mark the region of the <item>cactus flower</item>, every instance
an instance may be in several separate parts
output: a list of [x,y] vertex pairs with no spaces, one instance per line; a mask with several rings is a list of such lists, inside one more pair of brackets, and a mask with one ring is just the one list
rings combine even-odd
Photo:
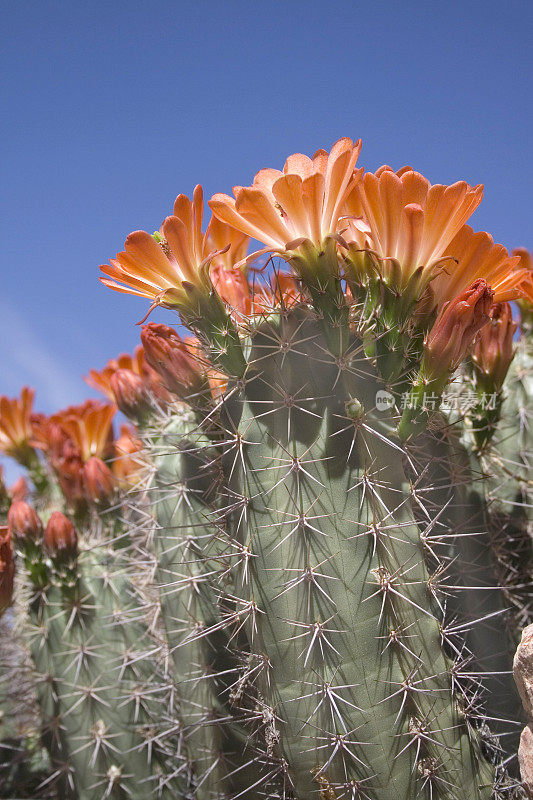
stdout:
[[264,243],[266,247],[256,253],[274,252],[284,257],[304,240],[310,241],[318,250],[322,249],[326,238],[336,234],[339,219],[347,195],[360,180],[362,169],[356,170],[355,166],[361,147],[361,140],[354,143],[350,138],[341,138],[333,145],[329,154],[324,150],[318,150],[312,158],[298,153],[288,157],[282,171],[268,168],[260,170],[255,177],[251,187],[234,187],[235,199],[220,193],[213,195],[209,204],[215,216],[244,233]]
[[521,330],[526,331],[530,334],[533,329],[533,253],[531,253],[525,248],[518,248],[513,251],[512,255],[520,258],[519,266],[526,270],[526,276],[521,286],[521,297],[518,303],[520,310],[520,324]]
[[144,385],[145,392],[152,394],[159,400],[163,402],[168,402],[169,398],[156,372],[147,364],[142,346],[140,345],[135,348],[133,355],[123,353],[108,362],[104,368],[99,371],[92,369],[85,378],[86,383],[103,394],[113,403],[120,405],[111,382],[112,377],[118,370],[127,370],[133,373],[141,379]]
[[33,419],[32,408],[35,392],[28,387],[23,387],[20,398],[8,398],[4,396],[0,397],[0,451],[25,465],[30,465],[34,453],[30,443],[33,435]]
[[203,204],[203,190],[198,184],[194,190],[192,202],[185,194],[180,194],[175,201],[173,215],[165,219],[158,233],[153,236],[144,231],[135,231],[127,237],[124,251],[117,254],[117,258],[111,261],[111,265],[101,265],[101,270],[107,277],[99,278],[103,284],[114,290],[152,299],[152,308],[158,305],[170,308],[188,306],[188,293],[195,290],[201,295],[209,294],[211,286],[208,276],[211,263],[223,255],[217,248],[220,243],[224,242],[222,249],[228,253],[223,265],[230,266],[243,255],[243,249],[246,245],[245,238],[218,222],[202,234]]
[[478,278],[484,279],[494,292],[494,302],[500,303],[518,299],[523,293],[522,287],[528,271],[521,266],[519,256],[511,256],[503,245],[495,243],[491,235],[485,232],[474,232],[470,225],[464,225],[446,249],[445,254],[448,258],[430,285],[439,309],[445,303],[467,288]]
[[53,416],[51,420],[58,423],[77,448],[83,461],[87,461],[92,456],[106,457],[112,450],[113,435],[112,422],[117,407],[94,400],[88,400],[79,406],[70,407]]
[[24,501],[16,501],[11,504],[8,512],[7,519],[8,527],[12,536],[16,540],[29,540],[36,541],[40,540],[43,534],[43,526],[41,521],[34,508]]
[[356,253],[358,249],[369,249],[377,255],[383,275],[398,284],[395,288],[404,289],[416,274],[418,278],[416,289],[419,297],[442,262],[447,247],[481,201],[483,190],[481,185],[473,187],[462,180],[449,186],[437,184],[433,185],[422,175],[408,166],[395,172],[388,166],[383,166],[374,173],[366,173],[347,197],[344,210],[345,218],[342,235]]

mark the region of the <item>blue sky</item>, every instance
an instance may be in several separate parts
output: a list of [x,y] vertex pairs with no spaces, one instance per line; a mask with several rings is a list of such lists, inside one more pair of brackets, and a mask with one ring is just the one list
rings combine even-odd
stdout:
[[[529,2],[299,2],[135,2],[30,2],[3,2],[2,91],[2,150],[4,157],[1,204],[2,288],[0,299],[0,394],[14,395],[25,382],[37,387],[37,406],[47,412],[91,394],[80,376],[137,343],[139,330],[134,325],[147,308],[143,301],[107,290],[97,282],[98,265],[113,257],[131,229],[157,229],[179,191],[189,194],[199,181],[207,195],[249,182],[259,167],[280,167],[287,155],[298,150],[309,154],[344,135],[364,139],[359,164],[371,170],[384,163],[415,166],[435,183],[464,179],[485,184],[485,198],[472,223],[509,247],[533,244],[531,135],[532,117],[533,5]],[[159,311],[152,319],[172,323],[170,312]]]

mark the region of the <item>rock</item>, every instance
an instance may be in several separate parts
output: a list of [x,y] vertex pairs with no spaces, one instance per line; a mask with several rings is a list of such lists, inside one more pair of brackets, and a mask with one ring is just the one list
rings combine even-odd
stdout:
[[[515,655],[513,669],[515,681],[523,703],[524,709],[530,721],[533,723],[533,623],[524,629],[521,640]],[[533,765],[532,767],[532,777],[533,775]]]
[[523,786],[529,798],[533,798],[533,730],[531,726],[528,726],[523,729],[520,742],[518,757]]

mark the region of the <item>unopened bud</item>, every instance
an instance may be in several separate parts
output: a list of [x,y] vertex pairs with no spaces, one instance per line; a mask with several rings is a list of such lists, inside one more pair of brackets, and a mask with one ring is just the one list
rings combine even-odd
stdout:
[[151,405],[149,401],[144,383],[141,377],[129,369],[119,369],[110,377],[110,385],[113,392],[117,406],[126,416],[134,420],[139,421],[145,418],[151,412]]
[[109,504],[111,501],[115,492],[115,479],[110,469],[104,461],[96,456],[89,459],[85,464],[83,468],[83,477],[87,499],[96,504]]
[[478,370],[478,374],[488,390],[493,389],[500,392],[508,370],[514,355],[513,339],[518,325],[513,321],[510,303],[500,303],[495,305],[489,322],[480,330],[474,343],[473,352],[473,360]]
[[272,283],[276,302],[287,308],[291,308],[298,303],[305,302],[305,299],[295,278],[289,274],[281,272],[276,272],[272,278]]
[[7,516],[7,521],[9,530],[14,539],[22,542],[26,541],[37,541],[42,537],[43,531],[42,522],[34,509],[29,504],[24,501],[17,501],[12,503]]
[[0,527],[0,615],[11,605],[13,596],[15,568],[10,530],[6,527]]
[[118,483],[122,488],[127,489],[138,484],[145,470],[141,455],[143,448],[142,442],[136,437],[133,430],[124,424],[121,428],[121,434],[118,438],[115,443],[116,456],[112,466],[114,475]]
[[182,340],[174,329],[163,324],[150,323],[142,328],[141,334],[146,360],[160,376],[166,388],[180,398],[200,394],[209,390],[209,386],[204,369],[198,357],[198,343],[194,340]]
[[11,498],[12,503],[19,501],[24,501],[28,495],[28,487],[27,482],[24,476],[20,476],[12,485],[9,489],[9,494]]
[[85,503],[85,494],[83,474],[83,462],[76,451],[69,452],[67,447],[65,456],[57,460],[54,464],[59,484],[63,494],[69,506],[78,509],[83,507]]
[[44,541],[46,548],[52,557],[60,559],[72,558],[76,556],[78,539],[76,531],[71,521],[65,515],[58,511],[54,511],[51,516],[46,527],[44,535]]
[[464,358],[476,335],[489,319],[494,293],[484,279],[479,279],[442,308],[426,340],[423,361],[423,371],[428,377],[446,380],[451,372],[455,370]]

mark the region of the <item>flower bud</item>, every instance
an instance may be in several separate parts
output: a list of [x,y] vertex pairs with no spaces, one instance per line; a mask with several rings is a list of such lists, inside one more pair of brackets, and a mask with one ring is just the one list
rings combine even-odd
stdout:
[[147,361],[160,376],[166,388],[180,398],[202,393],[210,389],[206,378],[205,371],[198,356],[198,346],[196,340],[192,339],[186,340],[181,339],[174,329],[162,324],[150,323],[141,330],[141,336]]
[[119,369],[110,377],[110,386],[114,394],[115,400],[118,407],[126,416],[134,420],[139,421],[145,418],[151,411],[151,407],[143,379],[131,370],[127,369]]
[[83,477],[87,499],[96,504],[108,504],[111,502],[115,492],[115,479],[110,469],[104,461],[95,456],[89,459],[85,464],[83,468]]
[[59,485],[64,496],[69,506],[79,509],[85,505],[85,492],[83,470],[83,461],[75,450],[70,451],[67,447],[64,458],[58,459],[54,465]]
[[34,509],[29,504],[24,501],[14,501],[8,512],[7,519],[8,527],[11,534],[15,540],[26,541],[37,541],[42,537],[43,531],[42,522]]
[[116,456],[112,465],[114,475],[120,487],[124,489],[128,489],[138,484],[141,479],[145,469],[142,460],[141,455],[143,448],[142,442],[136,437],[133,430],[129,426],[123,425],[121,428],[121,433],[115,443]]
[[489,320],[494,293],[484,279],[478,279],[472,285],[443,307],[426,339],[422,369],[428,377],[446,380],[464,358],[477,333]]
[[219,265],[211,267],[210,276],[213,284],[217,292],[220,296],[231,308],[234,311],[241,315],[249,316],[252,308],[252,300],[249,286],[245,276],[239,268],[229,269]]
[[11,539],[11,535],[9,529],[5,526],[0,528],[0,614],[11,605],[13,596],[15,569]]
[[292,275],[281,272],[276,272],[272,277],[272,282],[276,303],[282,305],[286,308],[291,308],[298,303],[305,302],[305,298],[302,293],[297,281]]
[[28,495],[28,487],[27,482],[24,476],[20,476],[12,485],[9,489],[9,494],[11,498],[12,503],[19,501],[24,501]]
[[518,325],[513,321],[511,306],[507,303],[499,303],[494,306],[490,321],[479,332],[474,343],[473,352],[473,359],[478,371],[479,376],[488,389],[500,391],[514,355],[513,344],[513,338]]
[[63,559],[76,557],[77,552],[77,545],[78,539],[76,531],[71,521],[65,515],[58,511],[54,511],[51,516],[46,527],[44,535],[44,542],[46,548],[52,557]]

